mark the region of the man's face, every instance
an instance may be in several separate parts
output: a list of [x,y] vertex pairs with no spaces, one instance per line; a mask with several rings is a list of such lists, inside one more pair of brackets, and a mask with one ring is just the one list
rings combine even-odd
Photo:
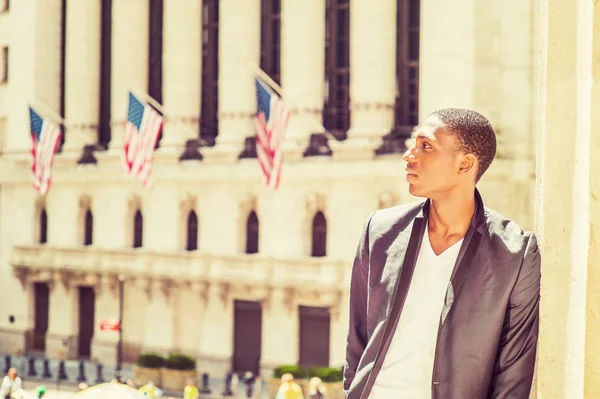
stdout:
[[457,151],[457,139],[436,116],[430,116],[422,126],[416,131],[412,144],[405,153],[403,157],[405,164],[406,179],[409,183],[409,192],[415,196],[435,199],[442,198],[464,180],[464,176],[459,175],[459,170],[464,154]]
[[14,370],[9,370],[8,375],[10,379],[14,380],[17,376],[17,372]]

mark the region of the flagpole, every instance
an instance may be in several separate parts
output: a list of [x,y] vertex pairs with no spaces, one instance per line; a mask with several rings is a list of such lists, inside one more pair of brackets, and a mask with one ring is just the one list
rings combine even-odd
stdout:
[[34,108],[39,109],[41,108],[42,113],[47,114],[56,122],[64,127],[68,127],[67,121],[58,114],[45,105],[34,100],[35,101],[32,101],[30,105]]
[[[130,88],[131,93],[139,97],[150,104],[163,114],[163,118],[167,116],[164,108],[161,104],[147,93],[138,91]],[[189,134],[198,135],[198,132],[194,132],[193,130],[188,128],[184,126],[179,125],[176,123],[170,122],[172,123],[183,131]],[[200,140],[204,140],[200,138]]]
[[[275,92],[283,99],[284,98],[283,89],[265,72],[261,68],[247,60],[246,59],[246,64],[252,69],[254,73],[272,87]],[[331,133],[327,132],[326,128],[315,118],[309,115],[309,119],[312,121],[315,126],[319,128],[319,131],[323,133],[328,139],[337,140]]]

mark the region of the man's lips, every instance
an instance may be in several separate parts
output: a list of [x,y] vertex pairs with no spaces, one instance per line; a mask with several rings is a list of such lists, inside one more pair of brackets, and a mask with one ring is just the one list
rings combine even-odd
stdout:
[[409,177],[417,177],[417,175],[412,171],[408,169],[405,169],[407,179]]

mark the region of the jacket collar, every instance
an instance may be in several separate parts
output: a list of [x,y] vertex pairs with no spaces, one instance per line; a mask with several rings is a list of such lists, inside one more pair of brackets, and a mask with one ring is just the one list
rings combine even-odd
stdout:
[[[477,229],[485,224],[485,209],[482,197],[478,189],[476,188],[474,193],[475,197],[475,211],[472,217],[471,222],[471,228]],[[427,219],[429,213],[431,201],[430,199],[426,199],[423,203],[420,211],[416,218],[422,218]]]

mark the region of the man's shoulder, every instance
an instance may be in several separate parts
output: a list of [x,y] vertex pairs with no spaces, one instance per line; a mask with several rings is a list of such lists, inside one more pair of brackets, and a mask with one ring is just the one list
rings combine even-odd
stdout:
[[494,210],[486,207],[485,210],[485,218],[487,230],[490,236],[494,240],[501,240],[510,252],[518,252],[528,243],[531,238],[535,239],[534,233],[523,228],[516,222]]
[[370,223],[372,227],[379,228],[385,228],[405,222],[407,224],[417,216],[421,210],[425,201],[421,200],[422,201],[416,201],[378,210],[373,212]]

